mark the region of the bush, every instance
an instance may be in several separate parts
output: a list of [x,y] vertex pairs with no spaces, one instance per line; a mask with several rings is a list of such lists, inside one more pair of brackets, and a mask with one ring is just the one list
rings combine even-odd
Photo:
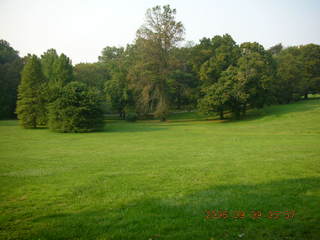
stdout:
[[72,82],[68,84],[61,90],[60,95],[54,102],[49,105],[49,128],[54,131],[61,132],[89,132],[97,130],[103,126],[103,113],[101,109],[101,102],[98,91],[90,90],[85,84],[77,82]]
[[129,122],[133,122],[137,121],[138,117],[136,113],[129,113],[127,114],[125,119],[127,119],[125,120]]

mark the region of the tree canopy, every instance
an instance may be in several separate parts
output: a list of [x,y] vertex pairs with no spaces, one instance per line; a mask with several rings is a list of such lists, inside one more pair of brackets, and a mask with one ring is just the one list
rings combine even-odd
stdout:
[[[286,47],[279,43],[266,50],[262,45],[256,42],[237,43],[229,34],[201,38],[198,43],[181,44],[184,39],[185,30],[183,24],[176,19],[176,10],[167,5],[150,8],[146,12],[144,24],[137,30],[134,42],[123,47],[115,46],[107,46],[103,48],[97,62],[93,63],[80,63],[73,66],[70,58],[54,49],[49,49],[39,57],[32,54],[21,59],[16,51],[4,40],[0,40],[0,118],[14,117],[15,103],[18,95],[16,112],[24,127],[50,126],[51,129],[58,131],[91,131],[96,128],[92,116],[96,116],[100,123],[101,103],[105,114],[118,114],[121,119],[132,119],[152,117],[165,121],[170,111],[197,110],[207,114],[215,114],[223,118],[232,116],[238,119],[243,117],[248,110],[271,104],[282,104],[308,98],[309,94],[320,94],[320,46],[316,44]],[[70,112],[80,118],[74,120]],[[23,66],[20,85],[19,83],[20,73]],[[74,99],[78,99],[78,105]],[[85,108],[87,112],[80,110]]]

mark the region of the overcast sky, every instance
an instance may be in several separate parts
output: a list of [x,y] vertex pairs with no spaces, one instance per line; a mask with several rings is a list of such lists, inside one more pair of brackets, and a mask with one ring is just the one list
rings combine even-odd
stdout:
[[96,62],[101,51],[106,45],[124,46],[134,40],[136,31],[143,22],[146,9],[158,5],[168,4],[177,9],[177,20],[182,21],[186,30],[185,39],[197,42],[200,38],[228,33],[239,43],[247,41],[257,41],[267,48],[281,42],[286,46],[310,43],[320,44],[320,0],[314,0],[196,0],[118,0],[0,0],[0,39],[5,39],[23,56],[30,52],[40,55],[49,48],[55,48],[59,53],[63,52],[72,59],[74,64],[81,62]]

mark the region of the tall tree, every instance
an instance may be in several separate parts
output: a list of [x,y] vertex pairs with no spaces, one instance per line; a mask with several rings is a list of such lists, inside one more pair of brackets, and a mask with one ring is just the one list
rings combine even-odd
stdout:
[[301,60],[303,64],[304,72],[304,76],[303,93],[305,99],[308,98],[308,94],[311,93],[320,93],[320,46],[315,44],[308,44],[300,47],[301,55]]
[[274,62],[272,57],[270,53],[265,50],[263,46],[256,42],[248,42],[240,44],[241,56],[237,62],[238,70],[238,78],[242,78],[246,86],[245,90],[249,95],[248,101],[244,104],[243,109],[243,113],[245,113],[247,105],[254,108],[261,108],[268,104],[272,103],[272,89],[274,81],[276,71]]
[[23,66],[22,60],[19,56],[17,51],[12,48],[8,42],[4,40],[0,40],[0,100],[0,119],[9,118],[14,118],[15,116],[14,112],[15,112],[17,97],[17,88],[19,84],[20,78],[20,72]]
[[51,75],[49,77],[50,79],[48,83],[49,100],[48,98],[49,103],[51,103],[56,100],[56,99],[59,95],[62,88],[67,84],[74,80],[73,69],[73,67],[71,61],[66,55],[62,53],[57,60],[54,61],[53,64],[51,71]]
[[[239,47],[229,34],[226,34],[222,36],[217,35],[213,37],[205,46],[209,50],[210,54],[207,58],[198,69],[199,69],[199,76],[202,84],[201,91],[203,99],[199,101],[199,106],[202,111],[208,113],[210,109],[219,113],[221,119],[224,118],[224,112],[226,109],[227,104],[224,104],[223,98],[218,95],[222,93],[225,84],[219,83],[218,82],[224,71],[225,71],[230,67],[236,65],[238,60],[240,56],[240,51]],[[200,42],[200,47],[204,43]]]
[[49,49],[41,55],[41,65],[43,74],[45,78],[44,81],[41,86],[41,94],[40,96],[42,104],[42,105],[46,106],[43,109],[44,113],[42,115],[43,117],[41,121],[43,125],[46,125],[48,120],[48,105],[53,98],[53,91],[50,84],[54,83],[54,75],[55,77],[54,71],[54,67],[57,63],[59,61],[59,57],[55,49]]
[[193,46],[186,46],[184,47],[176,48],[172,51],[173,56],[172,57],[171,65],[173,69],[170,74],[169,86],[170,92],[170,101],[172,106],[178,109],[193,109],[196,105],[199,94],[200,83],[197,77],[197,73],[193,70],[192,61]]
[[131,92],[129,88],[128,79],[128,71],[132,61],[131,60],[132,45],[128,45],[125,49],[121,47],[120,48],[114,47],[105,47],[102,52],[102,56],[99,57],[100,63],[106,66],[110,74],[109,80],[105,82],[104,89],[107,100],[107,102],[111,104],[111,110],[117,112],[121,119],[125,119],[126,113],[129,109],[130,105],[133,105],[132,96]]
[[229,34],[226,34],[222,36],[214,36],[211,41],[211,50],[212,50],[210,58],[201,65],[199,72],[200,79],[203,81],[204,85],[209,85],[214,83],[218,81],[222,72],[226,70],[230,66],[235,66],[240,55],[239,47]]
[[270,53],[267,53],[261,45],[257,43],[243,43],[240,47],[240,56],[235,65],[231,63],[228,68],[220,73],[220,77],[211,84],[205,85],[203,89],[204,97],[199,102],[200,109],[204,112],[214,111],[220,113],[220,117],[223,118],[223,111],[230,109],[237,119],[242,115],[245,115],[247,107],[260,108],[270,102],[269,98],[272,94],[271,88],[272,89],[275,71],[273,61]]
[[21,82],[18,89],[17,113],[18,117],[21,122],[22,126],[26,128],[36,128],[39,123],[39,120],[43,119],[43,111],[44,106],[41,100],[41,87],[44,81],[44,76],[42,72],[40,59],[35,55],[31,55],[27,60],[22,72],[22,77]]
[[42,69],[43,73],[46,78],[48,82],[51,81],[53,81],[54,75],[54,67],[56,63],[59,59],[59,57],[55,49],[48,49],[46,52],[41,55],[41,61]]
[[138,96],[138,103],[144,112],[152,112],[163,121],[165,120],[169,110],[170,103],[168,91],[168,82],[170,73],[172,70],[170,65],[172,53],[172,49],[183,39],[184,29],[182,23],[175,20],[176,9],[171,9],[169,5],[162,6],[164,7],[158,6],[147,10],[145,24],[141,26],[137,33],[136,45],[137,47],[137,60],[135,65],[131,70],[131,79]]

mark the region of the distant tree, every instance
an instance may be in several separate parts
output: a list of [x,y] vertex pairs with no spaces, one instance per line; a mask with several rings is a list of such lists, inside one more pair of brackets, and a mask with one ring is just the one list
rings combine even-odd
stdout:
[[303,94],[305,99],[307,99],[309,93],[320,93],[320,46],[315,44],[308,44],[300,47],[301,55],[301,59],[303,66],[304,77],[303,90]]
[[19,86],[18,93],[17,109],[16,111],[19,119],[23,127],[28,128],[36,128],[40,124],[43,117],[44,109],[43,111],[44,106],[41,100],[41,87],[44,81],[44,76],[42,72],[40,59],[35,55],[31,55],[28,59],[23,69],[21,82]]
[[103,113],[101,109],[101,99],[98,92],[92,89],[89,89],[85,84],[74,81],[69,83],[61,89],[59,97],[49,106],[49,128],[54,131],[61,132],[89,132],[94,131],[100,129],[103,125]]
[[125,119],[126,113],[133,104],[133,99],[131,91],[129,88],[128,76],[128,72],[130,67],[132,63],[131,58],[131,54],[132,46],[128,44],[125,49],[121,47],[120,48],[114,47],[105,47],[102,52],[102,56],[99,57],[100,63],[107,67],[110,73],[109,80],[105,82],[104,86],[104,90],[107,101],[111,106],[112,111],[116,111],[119,115],[121,119]]
[[[240,56],[236,62],[236,64],[229,62],[229,67],[225,70],[223,70],[228,64],[217,64],[218,61],[213,63],[212,71],[215,73],[208,76],[212,79],[208,79],[210,84],[204,84],[202,91],[204,95],[199,102],[199,107],[202,112],[219,112],[220,118],[224,118],[224,110],[230,110],[233,114],[235,118],[239,119],[241,115],[245,115],[247,107],[260,108],[266,104],[271,103],[270,97],[272,94],[272,90],[275,72],[273,60],[271,54],[267,53],[261,45],[257,43],[243,43],[240,47]],[[225,55],[221,55],[220,59],[225,59]]]
[[209,59],[202,64],[199,71],[199,75],[201,80],[203,81],[204,85],[209,85],[214,83],[218,81],[222,72],[226,70],[230,66],[236,65],[237,61],[240,56],[239,48],[235,42],[229,34],[226,34],[222,36],[216,36],[212,38],[211,43],[212,54]]
[[109,65],[117,64],[115,63],[118,61],[114,61],[122,58],[125,50],[123,47],[108,46],[104,48],[101,53],[101,56],[98,57],[99,61],[100,62],[105,64],[112,68],[113,67]]
[[163,121],[165,120],[169,110],[170,102],[168,82],[170,78],[169,75],[172,70],[170,65],[172,53],[172,49],[183,39],[184,28],[181,22],[177,22],[175,19],[176,9],[171,9],[169,5],[166,5],[162,7],[158,6],[147,10],[145,23],[137,32],[136,46],[137,48],[137,56],[135,64],[131,69],[130,75],[132,84],[136,92],[138,99],[137,105],[140,106],[140,110],[144,112],[152,112]]
[[105,84],[111,77],[110,71],[106,65],[100,62],[96,63],[80,63],[74,66],[74,80],[85,83],[91,88],[96,88],[103,96],[104,92],[104,86]]
[[299,99],[304,93],[305,88],[303,85],[305,81],[305,75],[303,62],[301,56],[301,52],[299,47],[290,47],[281,51],[275,58],[277,63],[277,81],[274,87],[276,99],[277,99],[278,103],[286,104]]
[[273,90],[272,91],[276,71],[276,67],[271,54],[266,51],[263,46],[255,42],[251,43],[247,42],[240,45],[241,55],[237,63],[238,69],[238,78],[242,79],[246,87],[245,88],[246,93],[249,94],[248,102],[244,103],[243,110],[244,115],[248,104],[251,108],[262,108],[267,104],[271,104],[273,100],[272,96]]
[[22,60],[19,56],[17,51],[12,48],[8,42],[4,40],[0,40],[0,100],[0,119],[6,119],[15,117],[15,113],[17,97],[17,88],[19,84],[20,78],[20,73],[23,66]]
[[204,63],[210,59],[213,55],[214,50],[213,47],[212,42],[210,38],[202,38],[200,41],[200,43],[192,47],[192,56],[191,61],[194,72],[195,72],[198,74],[200,73],[200,69],[203,63]]
[[231,111],[236,119],[239,119],[243,110],[243,109],[249,98],[249,95],[246,90],[246,80],[242,78],[239,78],[239,69],[231,65],[227,70],[223,71],[218,81],[212,85],[203,88],[204,96],[199,102],[199,107],[202,112],[207,113],[214,112],[218,112],[220,116],[220,120],[224,118],[224,111],[228,109]]
[[199,95],[199,91],[200,83],[197,77],[197,73],[193,69],[191,59],[192,61],[192,54],[193,46],[187,46],[185,47],[177,48],[173,49],[172,54],[172,58],[171,65],[173,69],[170,74],[170,77],[168,82],[169,88],[171,106],[180,109],[194,109],[196,105]]
[[105,90],[108,102],[112,104],[111,105],[112,109],[118,112],[121,119],[125,119],[127,110],[127,107],[130,100],[130,93],[128,87],[127,89],[126,80],[125,82],[126,78],[125,76],[121,76],[121,74],[114,74],[112,79],[106,82],[105,86]]
[[283,49],[283,45],[280,43],[278,44],[277,44],[269,48],[268,51],[269,53],[270,51],[271,55],[275,56],[279,54]]

